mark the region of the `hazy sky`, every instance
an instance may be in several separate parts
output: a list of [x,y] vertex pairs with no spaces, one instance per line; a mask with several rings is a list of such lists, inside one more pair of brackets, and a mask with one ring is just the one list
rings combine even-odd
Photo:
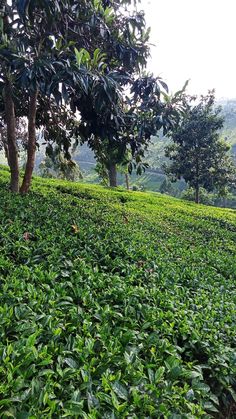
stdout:
[[142,8],[145,9],[147,22],[152,31],[151,40],[156,46],[152,48],[152,59],[149,64],[149,68],[157,75],[161,75],[173,92],[182,87],[186,79],[191,79],[188,91],[192,93],[206,93],[208,89],[215,88],[217,97],[236,97],[236,0],[142,0]]

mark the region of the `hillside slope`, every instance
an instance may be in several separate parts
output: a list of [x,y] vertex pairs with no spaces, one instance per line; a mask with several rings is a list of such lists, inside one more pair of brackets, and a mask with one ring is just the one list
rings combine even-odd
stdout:
[[107,190],[97,186],[72,184],[35,178],[33,191],[26,197],[14,196],[7,191],[8,171],[0,169],[0,360],[0,417],[40,419],[45,418],[188,418],[235,417],[236,365],[235,345],[236,295],[235,283],[236,271],[236,215],[235,211],[199,206],[156,194],[134,193]]

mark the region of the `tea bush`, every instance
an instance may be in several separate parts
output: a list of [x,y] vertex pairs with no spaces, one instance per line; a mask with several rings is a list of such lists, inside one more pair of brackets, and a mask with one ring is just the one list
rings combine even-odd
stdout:
[[236,263],[236,217],[234,211],[201,206],[153,193],[114,191],[95,186],[35,178],[32,192],[24,197],[13,195],[7,190],[8,171],[1,169],[0,174],[0,366],[0,417],[21,419],[64,418],[190,418],[235,417],[236,385],[236,359],[235,344],[236,298],[235,285]]

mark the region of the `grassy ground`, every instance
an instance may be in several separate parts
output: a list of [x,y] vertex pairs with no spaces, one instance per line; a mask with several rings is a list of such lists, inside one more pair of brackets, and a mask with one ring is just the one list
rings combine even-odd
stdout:
[[0,169],[0,180],[0,414],[1,418],[33,419],[50,418],[192,418],[235,417],[236,365],[235,343],[236,297],[235,287],[236,267],[236,216],[234,211],[200,206],[156,194],[107,190],[97,186],[72,184],[35,178],[32,192],[27,197],[13,196],[7,189],[8,171]]

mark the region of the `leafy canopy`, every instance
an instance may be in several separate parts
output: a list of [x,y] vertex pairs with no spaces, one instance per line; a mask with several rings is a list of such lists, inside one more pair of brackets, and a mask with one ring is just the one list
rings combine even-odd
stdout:
[[173,181],[183,177],[190,187],[197,189],[201,186],[208,191],[221,188],[229,182],[233,174],[233,168],[230,156],[228,154],[229,147],[226,142],[220,139],[220,131],[223,126],[224,121],[220,107],[215,107],[215,102],[214,91],[210,91],[207,96],[202,96],[199,102],[196,103],[197,97],[185,98],[189,100],[185,117],[180,125],[170,134],[173,141],[166,149],[166,155],[171,160],[171,164],[166,167],[166,171]]

